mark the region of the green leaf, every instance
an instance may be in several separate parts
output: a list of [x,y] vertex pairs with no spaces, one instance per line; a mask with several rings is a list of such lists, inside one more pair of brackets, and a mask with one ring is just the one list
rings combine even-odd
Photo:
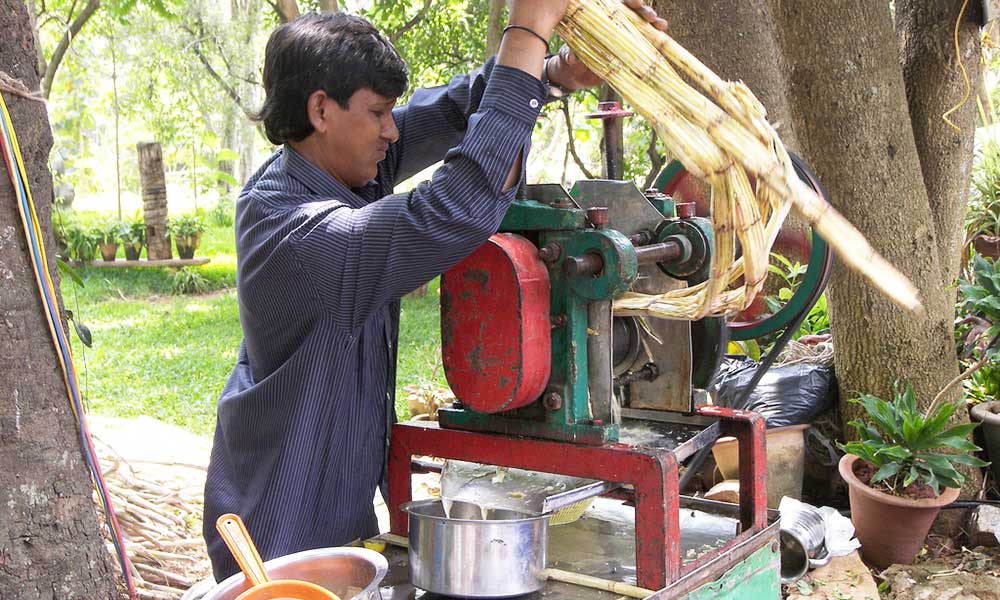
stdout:
[[803,579],[799,579],[796,584],[796,588],[798,593],[803,596],[811,596],[813,593],[813,589],[809,583]]
[[885,480],[887,478],[892,477],[898,474],[901,468],[900,464],[896,462],[892,462],[884,465],[874,474],[871,480],[873,482],[877,482]]
[[216,160],[220,162],[225,161],[234,161],[240,158],[239,153],[231,149],[227,148],[223,148],[217,152],[216,156]]
[[77,271],[62,259],[57,257],[56,260],[60,273],[69,278],[78,286],[82,288],[85,287],[85,283]]
[[903,482],[903,486],[906,487],[912,484],[919,476],[918,470],[915,466],[911,466],[907,475]]
[[780,300],[787,301],[791,299],[793,295],[792,289],[787,288],[781,288],[778,292],[778,297]]

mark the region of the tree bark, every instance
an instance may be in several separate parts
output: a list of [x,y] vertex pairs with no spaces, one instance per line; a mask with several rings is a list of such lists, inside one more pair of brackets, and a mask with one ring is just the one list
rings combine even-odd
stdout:
[[147,257],[152,260],[167,259],[172,258],[170,239],[167,229],[167,199],[164,169],[160,144],[155,142],[139,143],[137,147],[144,218],[146,229]]
[[[116,598],[116,582],[94,510],[91,482],[84,458],[35,281],[13,191],[6,168],[0,167],[0,280],[0,302],[5,316],[0,321],[0,486],[4,508],[0,515],[0,596],[27,600],[61,598],[106,599]],[[46,166],[52,140],[44,103],[4,94],[19,139],[46,247],[55,249],[50,217],[52,182]],[[28,11],[21,0],[0,0],[0,27],[6,43],[0,45],[0,70],[35,90],[39,84],[34,41]],[[59,275],[51,251],[47,268],[58,291]]]
[[319,0],[319,7],[321,12],[339,12],[340,8],[339,5],[338,0]]
[[[955,0],[897,0],[895,11],[896,29],[912,127],[920,159],[924,183],[933,215],[942,272],[940,285],[949,289],[949,298],[954,299],[957,289],[953,285],[959,274],[961,259],[959,250],[964,240],[964,218],[972,167],[977,94],[981,81],[979,22],[982,8],[979,2],[969,2],[958,30],[959,56],[955,48],[955,29],[963,2]],[[945,113],[962,103],[967,88],[959,66],[959,60],[965,66],[971,90],[968,100],[948,117],[958,130],[944,122]]]
[[504,0],[489,0],[489,10],[487,20],[487,34],[484,60],[498,53],[501,42],[503,27],[503,17],[505,5]]
[[81,12],[73,19],[53,53],[46,68],[42,85],[43,94],[46,99],[49,97],[56,72],[72,42],[100,6],[100,0],[89,0]]

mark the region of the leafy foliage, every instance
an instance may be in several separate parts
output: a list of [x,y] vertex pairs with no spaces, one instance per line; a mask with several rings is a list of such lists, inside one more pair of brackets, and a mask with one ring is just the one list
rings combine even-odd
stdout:
[[[882,484],[888,492],[896,495],[915,482],[927,485],[938,495],[942,486],[960,489],[966,478],[954,465],[981,467],[989,465],[973,454],[981,449],[966,439],[977,425],[973,423],[948,427],[950,419],[959,405],[952,403],[941,403],[932,414],[922,414],[918,409],[912,385],[901,386],[897,383],[894,390],[894,399],[891,403],[866,393],[851,402],[862,406],[869,421],[854,420],[849,423],[859,434],[861,440],[840,445],[843,450],[873,465],[877,470],[871,480],[871,484]],[[958,454],[947,452],[957,450]]]
[[170,234],[176,238],[189,238],[203,233],[205,229],[205,225],[202,219],[196,214],[182,214],[169,220],[168,227]]
[[172,293],[176,295],[193,294],[202,294],[208,291],[210,288],[208,281],[195,269],[181,268],[174,274],[172,288]]

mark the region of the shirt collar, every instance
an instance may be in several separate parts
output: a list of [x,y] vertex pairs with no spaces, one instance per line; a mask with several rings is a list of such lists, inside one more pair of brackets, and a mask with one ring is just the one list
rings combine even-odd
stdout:
[[373,200],[365,198],[370,195],[370,188],[377,187],[376,181],[372,180],[362,187],[353,189],[335,178],[321,168],[310,161],[286,144],[283,148],[285,167],[286,172],[304,185],[312,192],[319,195],[333,197],[347,201],[353,205],[362,206]]

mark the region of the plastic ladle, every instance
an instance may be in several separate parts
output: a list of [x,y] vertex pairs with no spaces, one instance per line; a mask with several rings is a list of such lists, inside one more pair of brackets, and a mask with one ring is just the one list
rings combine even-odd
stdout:
[[236,600],[273,600],[278,599],[307,600],[341,600],[338,596],[320,586],[307,581],[286,579],[280,580],[270,580],[264,568],[260,556],[241,519],[238,515],[230,513],[220,516],[216,524],[218,532],[235,558],[251,587],[239,595]]

